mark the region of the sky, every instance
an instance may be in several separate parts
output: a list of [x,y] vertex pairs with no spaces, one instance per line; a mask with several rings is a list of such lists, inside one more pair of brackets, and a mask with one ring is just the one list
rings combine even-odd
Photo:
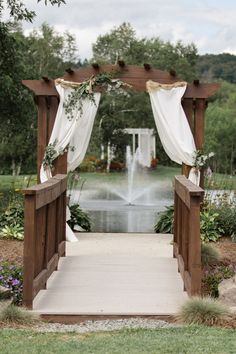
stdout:
[[32,24],[24,23],[23,27],[26,33],[39,26],[44,22],[54,26],[57,31],[62,32],[67,30],[76,36],[77,43],[79,50],[79,55],[81,59],[92,57],[92,43],[95,42],[98,35],[108,33],[114,26],[118,26],[124,22],[129,22],[135,30],[138,38],[157,36],[166,41],[168,40],[174,43],[178,40],[182,40],[185,44],[194,42],[196,45],[200,54],[209,53],[220,53],[225,52],[236,54],[236,0],[119,0],[66,0],[66,4],[60,7],[48,5],[44,6],[44,0],[38,4],[36,0],[25,0],[24,2],[28,8],[36,12],[37,16]]

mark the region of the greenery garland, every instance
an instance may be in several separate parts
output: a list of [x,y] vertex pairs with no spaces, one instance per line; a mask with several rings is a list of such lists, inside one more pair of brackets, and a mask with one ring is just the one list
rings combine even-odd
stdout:
[[[84,81],[80,84],[67,83],[66,81],[57,81],[66,87],[70,87],[74,89],[68,96],[67,100],[63,104],[68,119],[71,120],[74,118],[74,110],[77,109],[81,116],[83,112],[82,101],[87,98],[92,102],[96,104],[94,96],[94,88],[98,87],[105,88],[108,93],[115,91],[119,94],[127,94],[123,87],[125,86],[130,88],[131,86],[114,77],[119,73],[109,73],[103,72]],[[49,168],[52,171],[54,167],[53,164],[53,160],[56,158],[57,154],[56,146],[58,142],[56,139],[54,142],[49,144],[46,148],[43,160],[43,166],[45,170]],[[61,155],[69,149],[73,151],[75,148],[70,146],[66,148],[59,151],[59,155]]]
[[[48,144],[47,148],[46,146],[44,157],[43,160],[43,166],[45,170],[48,168],[52,171],[54,170],[53,162],[57,156],[57,153],[56,146],[58,142],[57,138],[53,143]],[[63,155],[64,153],[70,151],[68,150],[74,151],[75,149],[75,147],[70,145],[64,149],[59,149],[59,155]]]
[[115,91],[118,93],[125,93],[124,86],[131,88],[131,85],[125,83],[119,79],[114,77],[119,73],[111,73],[103,72],[84,81],[79,85],[75,86],[71,85],[71,87],[74,90],[69,94],[67,99],[64,103],[65,112],[69,120],[72,120],[74,117],[73,113],[76,108],[82,116],[83,110],[82,105],[82,101],[87,98],[95,104],[94,89],[98,87],[101,88],[105,88],[108,93]]

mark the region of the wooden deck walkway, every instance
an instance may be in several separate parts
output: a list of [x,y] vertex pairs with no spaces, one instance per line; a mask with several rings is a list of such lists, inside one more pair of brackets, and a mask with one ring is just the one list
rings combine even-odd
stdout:
[[61,257],[59,263],[58,270],[53,272],[47,283],[47,289],[39,292],[33,303],[33,310],[44,315],[66,316],[70,315],[89,316],[123,316],[145,315],[152,316],[164,316],[176,314],[180,306],[188,297],[187,293],[183,291],[183,281],[177,269],[177,261],[173,256],[172,235],[150,234],[112,234],[80,233],[78,235],[79,243],[66,243],[66,257]]

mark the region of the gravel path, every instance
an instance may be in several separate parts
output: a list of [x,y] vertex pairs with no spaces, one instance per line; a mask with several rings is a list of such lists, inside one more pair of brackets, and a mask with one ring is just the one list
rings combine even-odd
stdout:
[[37,331],[42,332],[70,332],[83,333],[105,331],[111,331],[125,329],[123,328],[130,329],[145,328],[145,329],[168,328],[176,326],[176,324],[166,322],[162,320],[147,319],[137,318],[129,318],[131,319],[108,320],[104,320],[92,321],[90,320],[80,324],[69,325],[57,323],[45,323],[41,324],[37,327]]

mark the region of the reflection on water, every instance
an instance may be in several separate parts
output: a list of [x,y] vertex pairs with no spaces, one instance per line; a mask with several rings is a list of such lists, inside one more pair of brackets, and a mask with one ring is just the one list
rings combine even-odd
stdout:
[[79,202],[80,206],[89,213],[92,221],[92,232],[154,232],[153,227],[157,220],[157,215],[159,211],[163,211],[166,206],[173,204],[172,180],[168,179],[164,181],[159,181],[146,175],[144,179],[143,175],[136,181],[135,192],[137,196],[132,205],[128,205],[126,200],[122,199],[122,195],[124,195],[127,187],[124,179],[114,181],[110,181],[103,184],[98,184],[94,185],[94,182],[86,182],[81,194],[79,191],[73,191],[71,198],[71,202]]

